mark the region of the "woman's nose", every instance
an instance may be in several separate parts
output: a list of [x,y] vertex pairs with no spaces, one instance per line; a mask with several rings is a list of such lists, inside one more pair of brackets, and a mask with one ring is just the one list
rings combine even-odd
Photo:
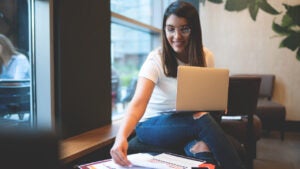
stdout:
[[174,37],[177,38],[177,39],[182,37],[182,35],[180,31],[176,29],[174,33]]

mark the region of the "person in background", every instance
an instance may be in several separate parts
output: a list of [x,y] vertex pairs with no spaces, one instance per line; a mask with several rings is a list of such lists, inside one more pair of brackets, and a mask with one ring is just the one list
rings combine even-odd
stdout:
[[182,1],[176,1],[169,5],[164,14],[162,29],[162,47],[154,50],[148,56],[140,70],[138,82],[135,93],[126,111],[126,114],[120,127],[113,146],[110,151],[111,156],[114,162],[123,166],[130,166],[131,164],[127,157],[128,143],[127,139],[134,129],[139,140],[144,143],[167,148],[177,147],[181,146],[184,150],[187,156],[208,160],[220,165],[224,169],[241,169],[245,168],[233,146],[222,129],[212,116],[207,112],[195,112],[188,114],[164,114],[163,112],[175,108],[177,88],[177,69],[178,65],[185,65],[205,67],[214,67],[212,55],[207,49],[203,47],[200,21],[198,11],[189,3]]
[[21,53],[17,52],[11,41],[4,35],[0,33],[0,79],[11,79],[16,80],[29,79],[30,77],[30,66],[29,61],[25,55]]

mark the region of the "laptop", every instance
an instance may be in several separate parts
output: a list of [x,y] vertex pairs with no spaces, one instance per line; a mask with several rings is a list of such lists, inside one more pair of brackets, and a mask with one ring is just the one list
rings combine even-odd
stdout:
[[177,90],[176,109],[176,113],[186,112],[205,111],[222,111],[227,109],[228,90],[229,80],[229,69],[217,68],[199,67],[193,66],[178,66],[177,83]]

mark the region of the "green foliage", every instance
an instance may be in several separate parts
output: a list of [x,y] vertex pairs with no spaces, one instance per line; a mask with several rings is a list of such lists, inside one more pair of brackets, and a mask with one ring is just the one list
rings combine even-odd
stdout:
[[130,83],[132,78],[137,77],[139,69],[138,69],[136,65],[127,63],[128,64],[120,63],[114,63],[114,67],[118,68],[118,73],[117,73],[120,79],[120,85],[124,87],[128,86]]
[[[222,3],[224,1],[222,0],[207,0],[214,3]],[[206,1],[204,0],[203,0],[201,1]]]
[[[296,58],[300,61],[300,5],[292,6],[285,4],[283,4],[286,10],[286,12],[283,17],[280,24],[279,24],[274,21],[273,20],[272,28],[275,32],[281,36],[285,36],[285,37],[281,42],[279,46],[280,47],[284,47],[289,49],[293,51],[297,50],[296,54]],[[225,5],[225,9],[229,11],[237,11],[235,12],[241,11],[248,8],[251,18],[251,19],[255,21],[259,10],[261,10],[272,15],[274,15],[281,14],[266,1],[268,0],[226,0]],[[207,0],[213,3],[217,3],[219,4],[223,2],[223,0]],[[204,5],[205,1],[206,0],[200,0]]]
[[286,12],[282,19],[280,24],[279,24],[274,21],[273,20],[272,28],[275,32],[282,36],[286,36],[285,37],[281,42],[279,46],[280,48],[284,47],[289,49],[293,51],[297,50],[296,54],[296,58],[300,61],[300,5],[296,6],[290,6],[286,4],[283,4],[286,9]]
[[[267,0],[226,0],[225,5],[225,9],[229,11],[241,11],[248,8],[251,17],[255,22],[259,9],[260,9],[270,14],[275,15],[279,14],[279,12],[268,3]],[[223,2],[223,0],[208,0],[208,1],[219,4]],[[201,0],[201,1],[203,4],[205,0]]]
[[283,4],[287,11],[286,14],[287,15],[293,20],[296,25],[300,26],[300,5],[294,6],[290,6],[286,4]]
[[300,60],[300,48],[298,48],[297,52],[296,57],[298,60],[299,62]]
[[225,4],[225,9],[229,11],[240,11],[247,8],[248,4],[248,0],[227,0]]
[[279,14],[279,12],[275,9],[265,0],[256,0],[259,7],[261,9],[266,12],[270,14],[275,15]]
[[[252,19],[255,20],[259,9],[260,9],[270,14],[275,15],[279,14],[281,12],[279,12],[268,3],[267,0],[226,0],[225,5],[225,9],[229,11],[240,11],[245,9],[248,8]],[[219,4],[224,2],[222,1],[224,0],[208,0],[210,2]],[[205,3],[206,0],[200,0],[200,3],[206,4]]]
[[253,20],[257,20],[256,19],[258,13],[259,7],[259,3],[258,5],[257,1],[253,1],[249,2],[249,9],[248,7],[250,14],[250,15]]

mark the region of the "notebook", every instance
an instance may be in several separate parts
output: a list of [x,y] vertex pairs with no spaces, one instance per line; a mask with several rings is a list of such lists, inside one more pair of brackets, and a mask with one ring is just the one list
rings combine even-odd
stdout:
[[217,68],[197,67],[193,66],[178,66],[177,83],[177,93],[176,106],[175,113],[202,111],[221,111],[227,109],[228,89],[229,81],[229,69]]

